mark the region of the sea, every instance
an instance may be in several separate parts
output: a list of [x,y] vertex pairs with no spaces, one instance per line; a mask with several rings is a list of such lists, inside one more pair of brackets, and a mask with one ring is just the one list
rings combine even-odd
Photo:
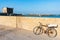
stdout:
[[60,16],[43,16],[41,17],[48,18],[60,18]]
[[30,17],[41,18],[60,18],[60,16],[24,16],[26,17]]

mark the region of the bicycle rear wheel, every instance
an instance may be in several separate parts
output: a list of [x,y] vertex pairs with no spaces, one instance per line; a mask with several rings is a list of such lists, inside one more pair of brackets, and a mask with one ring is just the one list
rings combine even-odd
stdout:
[[38,26],[33,29],[33,33],[36,35],[39,35],[43,33],[42,28],[41,28]]
[[51,27],[48,31],[48,36],[51,37],[56,37],[57,36],[57,32],[56,29],[52,28],[51,30]]

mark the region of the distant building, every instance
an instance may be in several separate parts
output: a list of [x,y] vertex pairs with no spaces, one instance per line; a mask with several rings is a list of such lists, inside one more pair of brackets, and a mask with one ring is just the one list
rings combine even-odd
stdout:
[[13,13],[13,8],[10,8],[6,7],[4,8],[3,9],[3,13],[7,13],[7,15],[12,15]]
[[19,14],[13,13],[13,8],[10,8],[6,7],[2,9],[2,13],[0,13],[0,16],[22,16],[22,14]]
[[7,7],[3,8],[3,13],[13,13],[13,8],[10,8]]

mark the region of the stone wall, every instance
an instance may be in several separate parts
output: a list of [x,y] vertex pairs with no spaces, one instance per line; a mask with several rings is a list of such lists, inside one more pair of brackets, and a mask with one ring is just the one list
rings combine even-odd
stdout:
[[14,16],[0,16],[0,28],[1,26],[6,27],[10,27],[15,28],[16,26],[16,17]]
[[18,27],[20,28],[20,24],[21,26],[21,27],[25,29],[32,30],[34,27],[39,25],[39,21],[40,22],[45,25],[46,24],[58,24],[56,25],[60,26],[60,21],[59,23],[60,18],[48,18],[36,17],[18,17],[17,20]]

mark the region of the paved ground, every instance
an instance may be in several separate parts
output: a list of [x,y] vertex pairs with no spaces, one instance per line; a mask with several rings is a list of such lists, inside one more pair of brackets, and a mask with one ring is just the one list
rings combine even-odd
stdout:
[[34,32],[23,29],[13,29],[9,30],[4,30],[0,31],[0,40],[60,40],[59,34],[58,36],[54,38],[49,38],[46,34],[40,35],[36,35],[32,33]]

